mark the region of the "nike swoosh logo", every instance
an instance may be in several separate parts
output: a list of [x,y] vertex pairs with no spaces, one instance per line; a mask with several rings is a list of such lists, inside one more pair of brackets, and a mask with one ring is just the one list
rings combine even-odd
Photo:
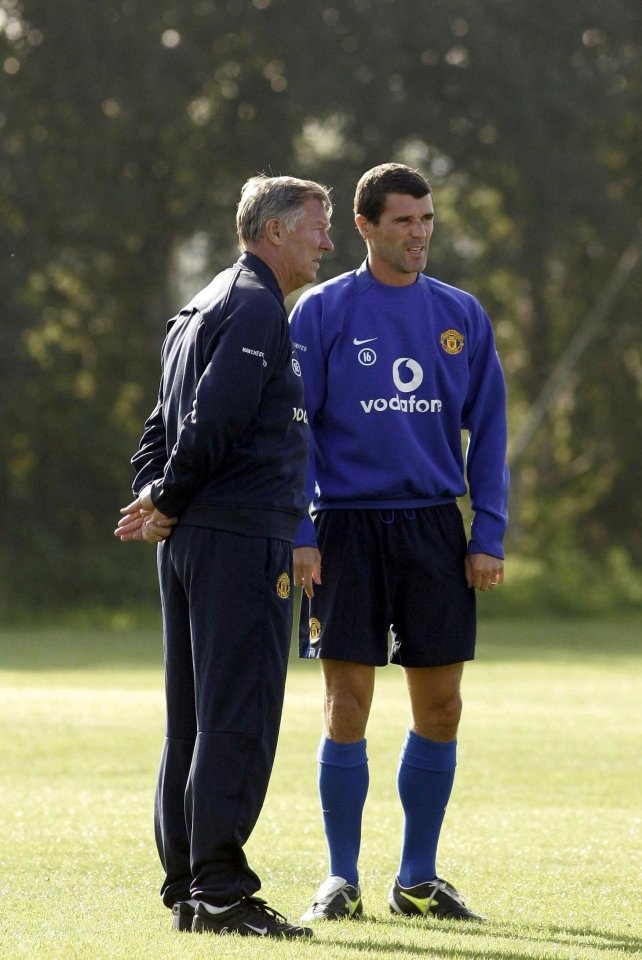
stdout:
[[426,914],[432,901],[432,898],[417,898],[407,893],[399,891],[400,896],[401,896],[415,906],[422,914]]
[[356,338],[353,339],[353,344],[357,346],[359,346],[367,343],[372,342],[378,339],[378,337],[374,337],[376,338],[372,338],[364,339],[360,340]]
[[261,927],[256,927],[248,923],[243,924],[253,931],[260,935],[267,935],[267,927],[259,928]]

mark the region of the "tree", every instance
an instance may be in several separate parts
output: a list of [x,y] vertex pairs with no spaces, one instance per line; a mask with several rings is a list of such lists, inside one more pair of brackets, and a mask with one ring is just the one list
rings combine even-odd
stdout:
[[[151,561],[141,582],[140,551],[110,542],[110,530],[131,478],[127,463],[154,397],[164,322],[181,303],[175,279],[177,254],[204,235],[207,273],[226,265],[234,256],[234,207],[243,179],[262,169],[310,176],[334,185],[336,257],[324,267],[326,275],[353,267],[365,254],[350,216],[354,183],[366,167],[391,158],[418,165],[434,182],[438,227],[431,251],[430,272],[477,292],[493,317],[510,387],[512,428],[522,424],[545,379],[607,281],[640,218],[641,20],[634,0],[566,5],[482,0],[349,0],[334,6],[312,0],[196,0],[178,5],[168,0],[111,0],[95,5],[73,0],[57,5],[41,0],[0,0],[0,288],[3,292],[4,370],[0,385],[1,479],[8,500],[0,559],[5,607],[28,595],[32,604],[113,603],[154,590]],[[642,564],[640,498],[620,508],[642,466],[642,444],[631,442],[632,412],[640,404],[642,358],[637,317],[640,271],[631,275],[604,332],[591,344],[525,455],[519,470],[522,508],[516,549],[538,551],[551,535],[592,552],[619,543]]]

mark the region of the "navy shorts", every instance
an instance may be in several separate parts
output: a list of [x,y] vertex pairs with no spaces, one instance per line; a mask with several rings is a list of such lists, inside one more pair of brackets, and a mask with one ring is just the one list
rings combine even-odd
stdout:
[[382,667],[389,661],[407,667],[441,666],[474,659],[476,631],[475,591],[467,586],[465,578],[466,539],[462,516],[455,503],[417,509],[381,510],[329,510],[321,512],[315,520],[322,559],[322,582],[311,601],[302,596],[298,652],[302,658],[335,659]]

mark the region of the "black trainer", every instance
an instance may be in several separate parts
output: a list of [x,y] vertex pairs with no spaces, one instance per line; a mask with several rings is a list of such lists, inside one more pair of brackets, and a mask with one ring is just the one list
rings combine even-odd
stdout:
[[444,880],[439,878],[408,888],[402,887],[396,877],[388,898],[391,912],[404,915],[412,915],[433,916],[440,919],[446,919],[469,920],[483,922],[486,918],[475,913],[466,906],[463,898],[454,887]]
[[193,904],[188,901],[179,901],[173,905],[172,912],[172,925],[173,929],[183,932],[190,932],[192,929],[192,924],[195,912],[195,908]]
[[312,929],[292,924],[280,913],[267,905],[265,901],[257,897],[246,897],[237,904],[224,911],[212,914],[202,902],[198,904],[195,911],[192,927],[193,932],[208,932],[220,934],[229,934],[236,933],[243,936],[259,936],[291,938],[312,936]]

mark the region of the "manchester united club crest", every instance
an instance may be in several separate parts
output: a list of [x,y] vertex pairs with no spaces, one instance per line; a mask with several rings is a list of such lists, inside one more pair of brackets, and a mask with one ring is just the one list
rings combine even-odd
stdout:
[[288,599],[291,591],[291,583],[290,578],[287,572],[283,572],[278,578],[276,586],[276,592],[280,599]]
[[451,355],[457,355],[462,351],[464,344],[464,337],[457,329],[449,329],[441,333],[440,339],[441,345],[445,352]]
[[313,644],[317,643],[319,641],[321,632],[321,623],[316,617],[312,617],[309,621],[309,635],[310,643]]

